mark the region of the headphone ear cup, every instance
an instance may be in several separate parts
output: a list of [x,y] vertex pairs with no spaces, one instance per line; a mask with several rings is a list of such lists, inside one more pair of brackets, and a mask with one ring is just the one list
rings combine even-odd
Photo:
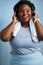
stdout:
[[18,15],[18,11],[16,11],[16,15],[17,19],[19,16]]
[[35,12],[34,13],[33,11],[32,16],[35,16]]

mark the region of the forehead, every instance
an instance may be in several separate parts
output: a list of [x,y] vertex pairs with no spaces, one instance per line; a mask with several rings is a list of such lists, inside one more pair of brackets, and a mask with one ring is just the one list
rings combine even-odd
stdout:
[[28,8],[26,9],[31,9],[31,7],[27,4],[21,4],[19,8],[19,9],[23,9]]

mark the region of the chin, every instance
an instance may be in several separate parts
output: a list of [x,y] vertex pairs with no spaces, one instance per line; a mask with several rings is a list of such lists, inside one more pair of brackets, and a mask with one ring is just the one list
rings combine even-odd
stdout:
[[23,19],[24,22],[29,22],[31,18],[26,18],[28,19]]
[[28,23],[30,21],[24,21],[24,23]]
[[25,23],[30,21],[28,20],[23,20],[24,23],[25,21]]
[[30,17],[29,19],[21,19],[20,21],[23,23],[28,23],[30,21]]

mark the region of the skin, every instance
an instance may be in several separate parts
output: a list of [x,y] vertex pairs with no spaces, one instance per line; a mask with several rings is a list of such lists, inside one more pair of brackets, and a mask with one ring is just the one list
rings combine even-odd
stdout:
[[[30,7],[26,4],[22,4],[19,9],[18,15],[19,17],[20,22],[21,20],[21,26],[26,27],[30,26],[28,25],[31,18],[33,19],[33,23],[37,18],[38,20],[38,17],[35,11],[35,16],[32,17],[32,11]],[[14,14],[12,18],[12,22],[5,28],[1,31],[1,39],[6,42],[6,41],[10,41],[12,37],[12,32],[15,25],[18,21],[17,17],[16,16],[16,12],[14,12]],[[39,40],[43,40],[43,27],[39,21],[36,21],[35,25],[36,27],[37,35]]]
[[27,27],[32,16],[32,12],[30,7],[28,5],[24,4],[22,4],[19,9],[18,16],[19,14],[19,18],[21,22],[21,24],[22,26]]

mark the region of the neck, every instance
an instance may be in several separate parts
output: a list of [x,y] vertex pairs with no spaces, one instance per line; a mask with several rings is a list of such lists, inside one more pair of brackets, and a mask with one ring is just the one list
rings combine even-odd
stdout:
[[26,22],[21,22],[21,26],[26,27],[24,28],[29,27],[29,21],[28,23]]

